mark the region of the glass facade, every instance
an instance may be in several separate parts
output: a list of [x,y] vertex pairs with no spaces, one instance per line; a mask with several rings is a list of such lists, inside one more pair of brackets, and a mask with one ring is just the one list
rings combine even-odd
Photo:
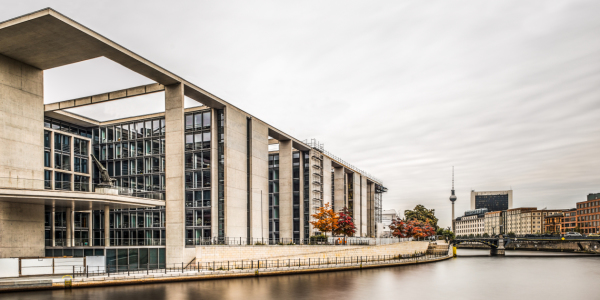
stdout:
[[301,179],[300,152],[296,151],[292,153],[292,175],[293,193],[292,197],[293,211],[293,239],[300,239],[300,183]]
[[509,204],[508,194],[502,195],[475,195],[475,209],[487,208],[489,212],[497,211],[501,211],[509,209],[508,204]]
[[309,182],[309,172],[310,168],[309,167],[310,161],[309,152],[302,152],[302,158],[303,158],[302,162],[303,170],[302,168],[303,180],[303,208],[304,220],[303,224],[304,230],[304,238],[308,238],[310,235],[310,228],[309,224],[310,218],[310,205],[309,201],[310,201],[309,195],[310,195],[309,191],[310,187]]
[[218,221],[218,238],[225,238],[224,217],[224,202],[225,198],[224,181],[224,165],[225,161],[224,148],[224,126],[225,118],[224,111],[224,109],[216,110],[217,117],[218,149],[217,151],[218,155],[218,184],[217,201],[218,209],[217,213]]
[[279,154],[270,154],[269,157],[269,211],[269,239],[279,239]]
[[211,239],[211,165],[211,112],[208,110],[185,115],[185,152],[185,208],[186,245],[199,245],[202,239]]

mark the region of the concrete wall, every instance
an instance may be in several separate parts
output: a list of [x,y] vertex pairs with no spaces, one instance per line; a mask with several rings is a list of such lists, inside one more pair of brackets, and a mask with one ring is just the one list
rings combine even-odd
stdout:
[[[44,151],[43,142],[43,71],[7,57],[0,54],[0,146],[0,177],[6,177],[32,179],[26,186],[40,189],[44,189],[43,155]],[[0,203],[0,257],[44,256],[44,205],[9,203]],[[4,180],[5,186],[12,182],[16,188],[24,183],[15,180]]]
[[27,257],[44,256],[44,205],[36,204],[26,204],[6,202],[0,202],[0,258],[19,257]]
[[246,114],[233,107],[227,106],[225,114],[225,214],[225,236],[230,237],[246,237],[247,235],[247,167],[247,123]]
[[[268,238],[268,159],[268,127],[263,123],[252,119],[251,166],[252,173],[251,184],[252,191],[251,196],[251,238]],[[262,200],[261,198],[262,191]]]
[[293,238],[293,184],[292,152],[292,145],[291,140],[279,142],[279,212],[280,216],[279,220],[280,238]]
[[284,259],[341,257],[383,255],[413,254],[416,252],[426,252],[429,242],[405,242],[388,245],[372,246],[300,246],[302,245],[293,246],[196,246],[196,260],[201,262],[267,259]]
[[166,151],[165,155],[166,165],[165,175],[166,181],[166,209],[165,213],[166,219],[166,260],[167,264],[184,262],[184,255],[185,205],[184,198],[185,194],[184,163],[184,131],[185,127],[184,112],[184,89],[182,84],[173,84],[165,87],[165,95]]
[[360,186],[360,174],[356,173],[352,173],[347,176],[353,176],[353,185],[354,200],[353,198],[354,204],[354,210],[352,215],[354,219],[354,221],[356,228],[356,236],[364,236],[365,231],[362,231],[362,226],[360,225],[364,222],[362,218],[363,215],[361,209],[362,209],[360,195],[361,195]]

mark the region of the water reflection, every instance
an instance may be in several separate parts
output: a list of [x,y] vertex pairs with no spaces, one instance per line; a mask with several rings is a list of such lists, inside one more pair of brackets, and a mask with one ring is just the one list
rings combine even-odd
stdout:
[[[600,257],[576,255],[571,257],[544,257],[545,252],[525,252],[531,255],[541,254],[541,257],[464,257],[436,263],[378,269],[285,276],[144,285],[50,291],[43,291],[22,293],[0,294],[2,300],[23,299],[80,299],[115,300],[215,299],[322,299],[326,300],[339,299],[447,299],[561,299],[594,298],[597,293],[595,286],[596,279],[600,277]],[[484,250],[459,250],[458,255],[490,254]],[[509,254],[517,254],[525,251],[516,251]]]

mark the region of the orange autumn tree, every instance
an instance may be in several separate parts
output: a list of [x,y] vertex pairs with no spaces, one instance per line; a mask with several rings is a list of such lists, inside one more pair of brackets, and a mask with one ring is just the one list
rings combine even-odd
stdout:
[[315,228],[326,235],[327,235],[327,232],[332,232],[337,230],[338,224],[339,214],[335,213],[327,202],[324,207],[320,207],[317,213],[310,215],[316,220],[310,222]]

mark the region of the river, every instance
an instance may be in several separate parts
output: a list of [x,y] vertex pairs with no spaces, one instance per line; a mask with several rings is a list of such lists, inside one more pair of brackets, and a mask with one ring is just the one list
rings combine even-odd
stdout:
[[567,254],[563,257],[551,257],[562,253],[507,251],[507,257],[489,257],[489,250],[458,249],[459,258],[433,263],[376,269],[269,277],[156,284],[29,292],[0,294],[1,300],[25,299],[32,300],[51,299],[142,300],[191,299],[197,300],[228,299],[268,299],[278,300],[321,299],[325,300],[340,299],[382,300],[387,299],[504,299],[600,299],[597,283],[600,278],[600,256]]

